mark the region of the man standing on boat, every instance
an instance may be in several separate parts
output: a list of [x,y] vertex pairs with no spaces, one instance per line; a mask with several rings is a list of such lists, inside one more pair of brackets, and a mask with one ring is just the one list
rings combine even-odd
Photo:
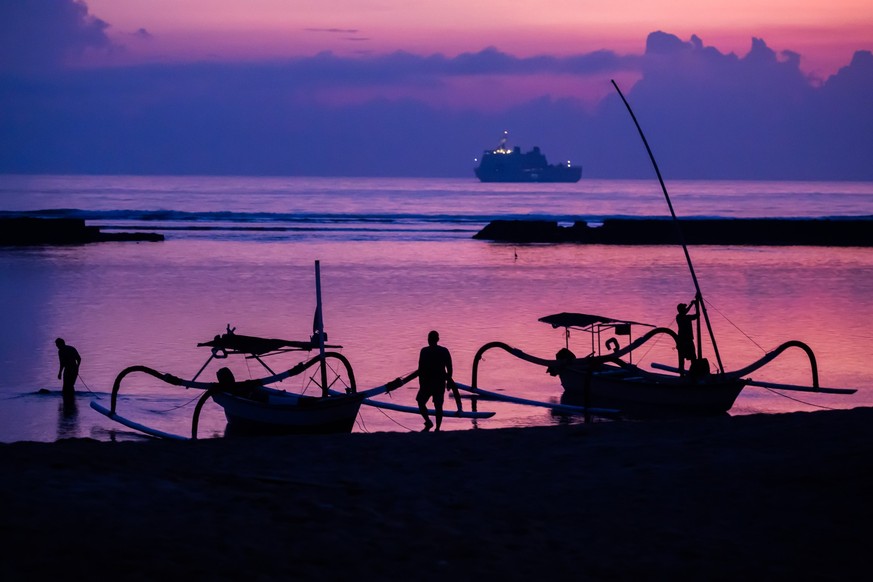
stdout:
[[[677,310],[676,321],[677,325],[679,366],[680,375],[685,375],[685,361],[686,359],[692,364],[696,359],[692,322],[699,318],[698,300],[696,297],[688,305],[681,303],[677,305]],[[693,306],[696,311],[692,314],[688,314]]]
[[421,349],[418,366],[420,388],[416,398],[420,412],[425,422],[425,431],[429,431],[434,425],[428,418],[427,401],[432,398],[435,410],[435,430],[439,432],[442,420],[444,396],[448,381],[451,386],[453,372],[451,355],[448,349],[439,345],[439,335],[437,331],[430,331],[428,335],[428,345]]
[[72,345],[67,345],[61,337],[54,340],[58,350],[59,364],[58,379],[63,378],[63,386],[62,391],[64,402],[72,401],[75,397],[75,391],[74,386],[77,379],[81,358],[77,350]]

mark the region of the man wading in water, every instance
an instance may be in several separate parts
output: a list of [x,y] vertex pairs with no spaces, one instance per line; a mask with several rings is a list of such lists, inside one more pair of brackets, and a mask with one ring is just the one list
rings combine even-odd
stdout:
[[58,379],[63,378],[63,387],[62,392],[64,401],[69,402],[73,401],[75,397],[75,391],[74,387],[77,379],[81,358],[77,350],[72,345],[67,345],[62,338],[58,338],[54,341],[58,349],[59,364]]

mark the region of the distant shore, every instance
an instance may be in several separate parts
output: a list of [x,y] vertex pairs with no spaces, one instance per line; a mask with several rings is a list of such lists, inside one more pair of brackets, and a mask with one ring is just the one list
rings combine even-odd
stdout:
[[665,218],[645,218],[605,219],[601,225],[578,221],[571,226],[562,226],[554,221],[532,220],[494,220],[477,233],[473,238],[498,242],[529,243],[567,243],[590,244],[647,245],[679,244],[683,240],[688,244],[769,246],[774,245],[839,246],[873,246],[873,217],[854,218],[788,219],[758,218],[714,219],[693,218],[679,220],[683,239],[680,239],[673,221]]
[[431,433],[384,433],[317,436],[232,438],[182,442],[99,442],[85,439],[0,445],[5,505],[0,521],[7,540],[0,572],[8,580],[54,576],[95,580],[184,578],[191,579],[445,580],[618,579],[866,579],[872,510],[868,499],[873,486],[873,407],[850,410],[638,423],[610,422],[568,426]]

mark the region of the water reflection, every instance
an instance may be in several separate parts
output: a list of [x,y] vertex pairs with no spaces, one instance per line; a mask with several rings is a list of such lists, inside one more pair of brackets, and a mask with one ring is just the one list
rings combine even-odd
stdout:
[[[28,253],[11,252],[0,255],[0,270],[13,272],[19,289],[10,321],[41,319],[36,324],[15,326],[21,348],[1,349],[0,408],[0,441],[52,438],[56,423],[58,439],[83,434],[110,441],[116,434],[92,430],[114,424],[81,403],[81,411],[57,409],[55,402],[30,395],[56,378],[57,356],[51,339],[74,329],[82,353],[98,354],[83,365],[91,390],[108,395],[120,370],[135,364],[149,365],[180,377],[191,378],[203,363],[195,346],[231,321],[247,334],[277,337],[310,332],[314,307],[310,258],[323,257],[326,327],[337,338],[363,386],[376,386],[414,368],[422,335],[439,324],[461,381],[470,377],[474,354],[487,342],[500,340],[537,356],[551,357],[565,342],[564,334],[538,321],[541,316],[567,310],[670,325],[675,314],[675,298],[689,292],[688,270],[676,248],[526,246],[514,262],[512,248],[468,243],[247,244],[180,241],[160,246],[99,246]],[[761,352],[787,339],[801,339],[816,351],[823,386],[861,388],[852,398],[809,394],[803,400],[814,405],[846,408],[873,403],[873,373],[867,364],[873,319],[869,297],[873,296],[873,252],[869,249],[696,247],[692,250],[726,367],[733,370],[761,357]],[[560,384],[541,369],[498,352],[482,362],[480,387],[538,401],[561,396]],[[565,421],[533,408],[479,401],[479,410],[497,411],[493,418],[473,423],[485,428],[539,425]],[[742,393],[731,414],[813,408],[757,387]],[[755,380],[807,384],[811,370],[800,354],[787,353],[756,375]],[[412,430],[413,417],[362,408],[357,432]],[[131,417],[170,432],[187,432],[191,416],[131,411]],[[160,392],[148,379],[125,388],[125,395],[144,395],[170,407],[189,397],[178,392]],[[209,406],[201,419],[201,437],[223,434],[226,422],[219,407]],[[676,361],[676,353],[664,344],[640,360],[640,366]],[[64,291],[48,297],[34,290],[43,288],[44,272],[62,280]],[[391,396],[399,404],[414,405],[414,390],[399,390]],[[448,428],[469,429],[470,422],[447,418]],[[245,362],[234,373],[239,377],[255,376]],[[118,440],[133,438],[122,430]],[[26,392],[27,398],[7,399]],[[301,387],[289,381],[288,390]]]
[[78,407],[75,398],[61,398],[58,407],[57,439],[74,438],[78,435],[79,423]]

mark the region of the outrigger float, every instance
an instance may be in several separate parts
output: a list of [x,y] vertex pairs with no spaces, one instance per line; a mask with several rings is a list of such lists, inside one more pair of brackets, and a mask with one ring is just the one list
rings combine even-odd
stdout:
[[[481,347],[474,358],[472,373],[472,389],[477,389],[479,374],[478,368],[485,353],[493,349],[501,349],[522,360],[544,367],[551,375],[559,377],[564,391],[562,401],[580,404],[589,411],[601,408],[621,410],[621,417],[638,418],[723,414],[731,409],[737,397],[746,386],[757,386],[779,390],[834,394],[853,394],[856,389],[820,387],[817,362],[813,350],[805,343],[795,340],[785,342],[748,366],[729,372],[725,371],[712,330],[706,306],[681,228],[659,169],[643,132],[627,100],[613,80],[613,85],[627,108],[641,137],[657,175],[677,232],[696,291],[695,298],[698,310],[696,338],[701,338],[701,320],[705,322],[717,369],[712,372],[708,359],[703,357],[701,340],[697,342],[696,353],[687,372],[683,370],[682,359],[675,365],[651,364],[657,371],[645,370],[632,362],[634,352],[655,338],[668,337],[675,343],[678,353],[680,341],[677,333],[668,328],[596,315],[576,313],[559,313],[539,319],[557,328],[564,327],[567,342],[554,358],[540,358],[501,342],[491,342]],[[800,349],[808,358],[811,375],[811,386],[755,381],[749,375],[766,365],[789,349]],[[590,333],[591,346],[589,355],[577,357],[568,347],[570,328]],[[651,328],[635,340],[632,334],[633,325]]]

